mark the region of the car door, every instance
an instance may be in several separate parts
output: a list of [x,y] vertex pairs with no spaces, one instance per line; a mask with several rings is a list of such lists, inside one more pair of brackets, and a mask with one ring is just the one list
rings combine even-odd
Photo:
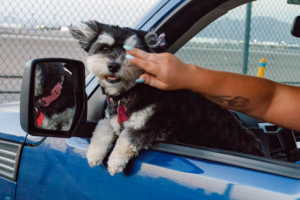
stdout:
[[23,144],[24,144],[27,133],[24,132],[21,128],[18,120],[19,118],[19,107],[18,103],[9,103],[11,104],[0,105],[0,118],[1,124],[4,123],[0,127],[0,199],[4,199],[11,200],[15,198],[15,194],[17,177],[20,157]]
[[[140,155],[129,162],[124,172],[112,176],[107,172],[106,158],[102,165],[92,168],[87,164],[86,154],[90,139],[73,137],[68,139],[56,138],[30,139],[39,141],[33,145],[27,145],[23,149],[17,185],[16,199],[296,199],[300,197],[300,169],[297,165],[279,161],[251,156],[247,156],[231,152],[201,147],[182,146],[173,144],[157,143],[151,149],[141,151]],[[166,33],[171,54],[179,49],[192,37],[210,23],[227,12],[227,11],[249,1],[233,0],[201,0],[197,1],[164,1],[160,7],[154,8],[135,27],[147,30],[153,27]],[[99,120],[105,106],[104,99],[95,77],[90,76],[87,80],[86,91],[89,99],[88,104],[88,116],[90,120]]]

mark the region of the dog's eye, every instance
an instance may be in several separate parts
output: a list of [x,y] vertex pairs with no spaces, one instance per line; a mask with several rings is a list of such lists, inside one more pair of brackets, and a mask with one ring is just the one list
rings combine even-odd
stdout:
[[107,46],[103,46],[103,48],[102,46],[100,50],[104,52],[105,52],[109,51],[109,47]]

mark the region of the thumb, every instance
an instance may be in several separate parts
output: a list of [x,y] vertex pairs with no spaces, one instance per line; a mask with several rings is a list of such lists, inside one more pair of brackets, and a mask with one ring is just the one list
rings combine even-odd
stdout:
[[166,84],[161,81],[156,77],[152,75],[148,74],[144,74],[140,76],[139,79],[144,79],[144,83],[157,88],[160,89],[166,89]]

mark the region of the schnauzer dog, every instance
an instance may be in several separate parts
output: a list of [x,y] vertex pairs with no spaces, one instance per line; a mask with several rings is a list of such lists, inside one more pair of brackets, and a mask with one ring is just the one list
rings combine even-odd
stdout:
[[36,68],[35,83],[34,110],[35,108],[35,122],[37,127],[45,129],[58,130],[69,130],[72,122],[75,111],[75,98],[73,86],[72,76],[71,72],[64,67],[62,63],[56,62],[49,62],[45,63],[39,63]]
[[108,161],[108,170],[111,175],[122,172],[128,162],[132,157],[137,156],[139,151],[152,145],[155,140],[163,140],[210,147],[256,155],[264,156],[259,140],[251,132],[244,128],[231,112],[208,100],[198,93],[186,90],[170,91],[163,91],[144,84],[136,84],[136,80],[144,71],[131,63],[125,58],[126,52],[122,45],[128,45],[149,52],[166,52],[165,34],[158,35],[153,32],[148,32],[115,26],[102,24],[96,21],[90,21],[70,26],[69,29],[72,36],[77,39],[80,45],[88,54],[86,62],[90,72],[96,76],[103,91],[107,96],[107,107],[104,119],[100,120],[93,133],[87,154],[88,163],[92,166],[100,165],[114,141],[118,138]]

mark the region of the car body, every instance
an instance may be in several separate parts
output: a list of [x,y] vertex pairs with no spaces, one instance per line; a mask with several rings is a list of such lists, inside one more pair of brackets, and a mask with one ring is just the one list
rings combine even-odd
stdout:
[[[297,164],[293,164],[278,160],[262,158],[214,149],[173,144],[157,143],[151,149],[142,151],[139,156],[129,162],[124,172],[111,176],[108,172],[105,160],[103,165],[92,168],[88,165],[86,154],[89,143],[89,138],[73,137],[69,139],[32,136],[22,130],[20,124],[19,103],[0,104],[0,199],[139,199],[300,199],[300,168]],[[153,28],[163,30],[168,37],[169,49],[172,54],[179,49],[197,33],[229,10],[246,3],[250,0],[204,0],[194,1],[172,0],[161,0],[154,6],[135,24],[134,28],[147,31]],[[101,92],[97,80],[94,76],[90,75],[86,78],[86,92],[88,99],[88,120],[96,121],[101,118],[105,104],[105,97]],[[244,125],[256,128],[263,134],[268,134],[266,127],[274,125],[266,123],[262,123],[250,117],[237,113]]]

